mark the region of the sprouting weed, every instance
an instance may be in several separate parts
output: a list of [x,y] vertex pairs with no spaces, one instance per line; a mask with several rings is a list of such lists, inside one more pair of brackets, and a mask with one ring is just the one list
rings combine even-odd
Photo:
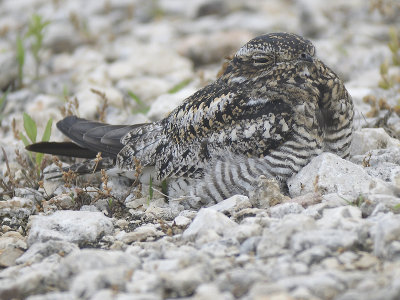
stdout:
[[128,93],[129,97],[133,99],[135,102],[137,107],[134,109],[133,113],[140,113],[145,114],[150,110],[150,106],[146,105],[136,94],[131,91],[126,92]]
[[42,44],[44,36],[44,29],[51,23],[48,21],[44,21],[42,17],[43,16],[37,15],[39,14],[34,14],[31,19],[26,36],[27,38],[32,37],[31,49],[36,65],[36,77],[39,77],[39,71],[41,60],[40,55],[40,51],[42,48]]
[[[26,136],[21,132],[19,132],[19,137],[23,142],[26,147],[31,143],[36,143],[37,139],[37,126],[35,121],[25,112],[23,115],[23,120]],[[38,177],[39,179],[41,171],[41,167],[44,155],[43,153],[39,153],[33,154],[30,152],[28,152],[29,157],[34,165],[35,165]],[[47,123],[42,137],[41,141],[46,142],[50,140],[52,125],[52,119],[50,118]]]
[[92,88],[91,91],[93,93],[99,96],[101,99],[103,103],[102,106],[97,108],[97,112],[99,116],[99,121],[101,122],[105,122],[105,119],[106,111],[108,107],[108,102],[109,104],[108,98],[107,98],[105,93],[98,90]]

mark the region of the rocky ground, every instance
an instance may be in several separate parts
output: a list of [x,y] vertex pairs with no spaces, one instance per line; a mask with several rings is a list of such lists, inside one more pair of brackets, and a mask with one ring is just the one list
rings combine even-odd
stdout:
[[[173,298],[198,299],[400,299],[400,117],[400,56],[398,39],[400,30],[400,6],[396,0],[321,1],[316,0],[256,1],[113,0],[103,1],[85,1],[5,0],[0,3],[0,87],[3,91],[1,100],[0,163],[0,299],[154,299]],[[137,123],[160,119],[186,97],[215,78],[224,59],[251,38],[263,33],[276,31],[296,32],[311,39],[316,46],[318,56],[344,79],[356,106],[355,134],[349,162],[329,153],[321,154],[289,181],[289,197],[283,196],[274,183],[264,178],[250,197],[237,195],[211,207],[194,210],[186,210],[174,199],[167,201],[144,185],[140,196],[137,188],[131,193],[130,183],[118,177],[101,178],[93,176],[78,184],[70,177],[70,182],[41,180],[41,171],[36,171],[18,134],[28,135],[23,126],[23,113],[28,113],[37,125],[39,140],[50,117],[56,121],[71,112],[90,119],[102,119],[110,123]],[[53,127],[51,139],[61,141],[63,136]],[[46,156],[41,167],[51,164],[51,158]],[[17,36],[22,40],[18,51]]]

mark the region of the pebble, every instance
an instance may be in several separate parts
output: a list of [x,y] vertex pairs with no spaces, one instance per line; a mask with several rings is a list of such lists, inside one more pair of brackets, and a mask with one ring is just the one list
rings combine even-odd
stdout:
[[312,159],[311,162],[302,169],[294,176],[288,180],[289,193],[293,197],[312,192],[319,192],[323,194],[332,193],[337,193],[343,195],[357,196],[361,194],[373,193],[388,194],[390,195],[394,193],[389,186],[380,179],[371,177],[363,168],[339,157],[337,155],[329,153],[323,153]]
[[58,240],[76,243],[81,245],[93,243],[106,234],[111,234],[114,228],[111,220],[103,215],[101,212],[79,211],[57,211],[53,214],[48,216],[38,215],[32,216],[30,223],[30,229],[28,237],[28,244],[31,245],[37,242],[45,242],[49,240]]

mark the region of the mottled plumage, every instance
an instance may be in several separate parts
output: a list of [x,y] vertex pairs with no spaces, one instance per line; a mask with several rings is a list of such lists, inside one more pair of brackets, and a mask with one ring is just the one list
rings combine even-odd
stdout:
[[259,176],[275,177],[284,188],[287,179],[296,173],[314,157],[323,151],[330,151],[344,158],[348,156],[352,133],[353,107],[352,99],[336,74],[315,56],[315,49],[311,42],[297,35],[288,33],[274,33],[256,37],[241,48],[227,66],[223,75],[214,82],[198,91],[188,98],[165,118],[155,123],[129,126],[104,125],[72,117],[67,118],[58,123],[59,129],[81,147],[95,152],[100,151],[115,159],[117,166],[124,170],[135,170],[134,158],[138,159],[144,167],[152,167],[155,179],[168,181],[170,196],[200,196],[205,202],[218,201],[237,193],[248,194]]

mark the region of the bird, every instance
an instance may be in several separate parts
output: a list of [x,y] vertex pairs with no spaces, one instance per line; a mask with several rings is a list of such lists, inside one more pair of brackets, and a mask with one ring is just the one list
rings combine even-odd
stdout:
[[187,98],[164,118],[156,122],[131,125],[112,125],[87,120],[73,116],[68,116],[57,123],[57,128],[72,141],[59,143],[49,142],[38,143],[26,147],[31,151],[87,158],[94,158],[99,151],[115,168],[133,172],[138,161],[159,182],[164,181],[168,184],[168,197],[184,197],[200,199],[196,205],[212,205],[236,194],[248,195],[255,187],[257,180],[260,176],[275,179],[283,190],[287,188],[286,181],[322,152],[331,152],[347,159],[352,138],[354,112],[352,99],[338,75],[317,57],[315,48],[311,41],[295,33],[277,32],[257,36],[241,47],[227,63],[223,72],[216,80]]

